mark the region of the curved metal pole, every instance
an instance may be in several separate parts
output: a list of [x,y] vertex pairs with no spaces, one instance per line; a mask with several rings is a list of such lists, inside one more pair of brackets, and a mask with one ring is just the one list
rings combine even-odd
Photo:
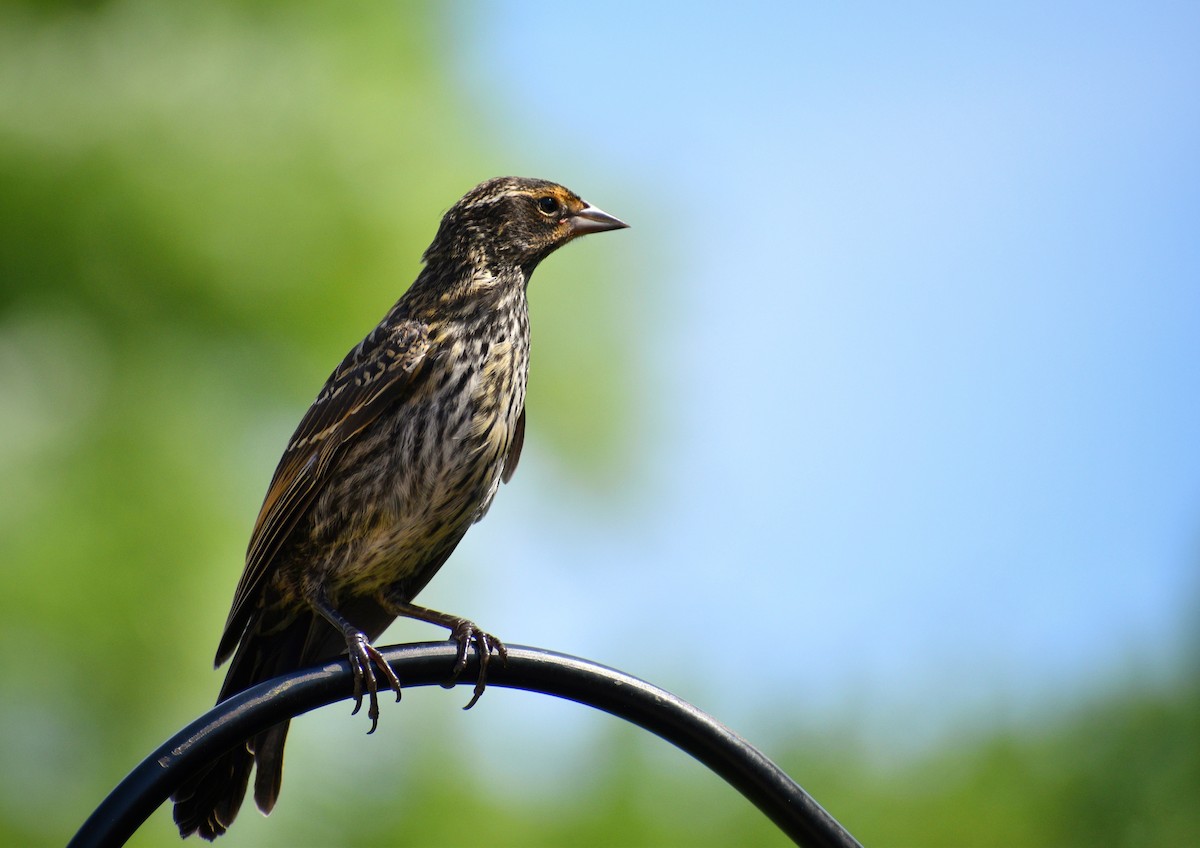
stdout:
[[[796,843],[807,848],[862,848],[856,840],[787,774],[746,741],[708,715],[671,694],[637,678],[585,660],[536,648],[509,646],[507,666],[494,662],[489,666],[489,685],[536,691],[576,701],[615,715],[654,733],[695,757],[740,791]],[[76,833],[67,848],[108,848],[122,845],[188,776],[229,749],[274,724],[352,695],[352,679],[348,661],[341,660],[269,680],[225,701],[175,735],[137,766],[106,798]],[[446,642],[391,646],[380,651],[407,686],[441,685],[454,661],[455,644]],[[459,680],[472,685],[478,672],[474,657]]]

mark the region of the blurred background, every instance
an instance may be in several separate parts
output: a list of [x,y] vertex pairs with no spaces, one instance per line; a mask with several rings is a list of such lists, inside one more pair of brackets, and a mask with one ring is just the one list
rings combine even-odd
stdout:
[[[1200,580],[1200,50],[1200,6],[1172,3],[758,5],[705,13],[693,4],[118,3],[6,3],[0,10],[0,562],[0,844],[60,845],[141,757],[210,706],[222,679],[210,666],[261,498],[286,439],[333,366],[405,289],[444,210],[479,180],[506,172],[559,180],[634,228],[581,242],[547,260],[531,284],[534,353],[522,469],[421,600],[471,618],[508,641],[578,654],[657,682],[725,721],[779,762],[867,845],[1179,845],[1200,843]],[[376,735],[342,703],[294,722],[282,801],[268,820],[248,805],[222,845],[785,845],[785,840],[731,789],[666,744],[578,706],[496,688],[467,714],[464,690],[415,690],[386,708]],[[130,844],[179,844],[165,806]],[[384,642],[442,639],[430,626],[396,624]]]

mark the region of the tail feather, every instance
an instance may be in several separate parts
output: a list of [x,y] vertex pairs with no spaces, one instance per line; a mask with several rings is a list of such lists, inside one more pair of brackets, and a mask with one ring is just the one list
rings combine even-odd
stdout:
[[[282,722],[255,737],[253,744],[256,767],[254,796],[257,807],[265,814],[270,814],[278,798],[282,781],[284,745],[290,722]],[[246,791],[243,784],[242,791]]]
[[[234,748],[191,777],[173,794],[174,818],[182,837],[195,833],[210,841],[223,834],[235,819],[247,791],[251,769],[256,769],[254,794],[256,805],[265,815],[270,813],[279,797],[283,767],[283,753],[290,722],[284,720]],[[289,620],[270,619],[262,612],[249,625],[236,649],[218,699],[219,703],[264,680],[305,667],[345,650],[344,636],[315,614],[301,614]],[[351,598],[341,610],[374,642],[393,619],[372,598]]]
[[202,838],[210,841],[225,833],[236,817],[244,797],[255,758],[243,744],[217,760],[182,786],[172,797],[175,803],[174,820],[183,838],[197,832]]
[[[289,723],[283,722],[232,749],[190,778],[173,794],[174,818],[183,838],[195,832],[209,841],[223,834],[236,818],[247,790],[251,769],[257,765],[255,800],[264,813],[270,812],[278,796],[282,778],[283,750]],[[310,631],[319,624],[312,615],[301,615],[281,626],[267,627],[261,618],[251,623],[232,660],[218,699],[219,703],[260,682],[301,667],[305,647],[311,638]]]

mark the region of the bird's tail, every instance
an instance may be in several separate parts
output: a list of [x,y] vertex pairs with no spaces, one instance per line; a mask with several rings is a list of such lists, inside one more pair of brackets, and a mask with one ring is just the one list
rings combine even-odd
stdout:
[[[283,754],[289,721],[275,725],[232,749],[191,777],[173,795],[175,821],[183,838],[195,832],[209,841],[223,834],[235,819],[246,793],[252,768],[257,766],[254,795],[257,806],[265,814],[270,812],[278,797],[282,780]],[[261,619],[250,624],[233,657],[218,699],[219,703],[260,682],[302,667],[316,635],[332,628],[308,614],[298,616],[281,627],[267,628]]]

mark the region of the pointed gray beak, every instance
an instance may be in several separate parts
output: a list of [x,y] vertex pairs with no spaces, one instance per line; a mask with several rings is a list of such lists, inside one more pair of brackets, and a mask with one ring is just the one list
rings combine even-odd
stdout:
[[586,205],[583,209],[571,216],[568,221],[569,231],[572,237],[629,227],[629,225],[618,219],[591,205]]

